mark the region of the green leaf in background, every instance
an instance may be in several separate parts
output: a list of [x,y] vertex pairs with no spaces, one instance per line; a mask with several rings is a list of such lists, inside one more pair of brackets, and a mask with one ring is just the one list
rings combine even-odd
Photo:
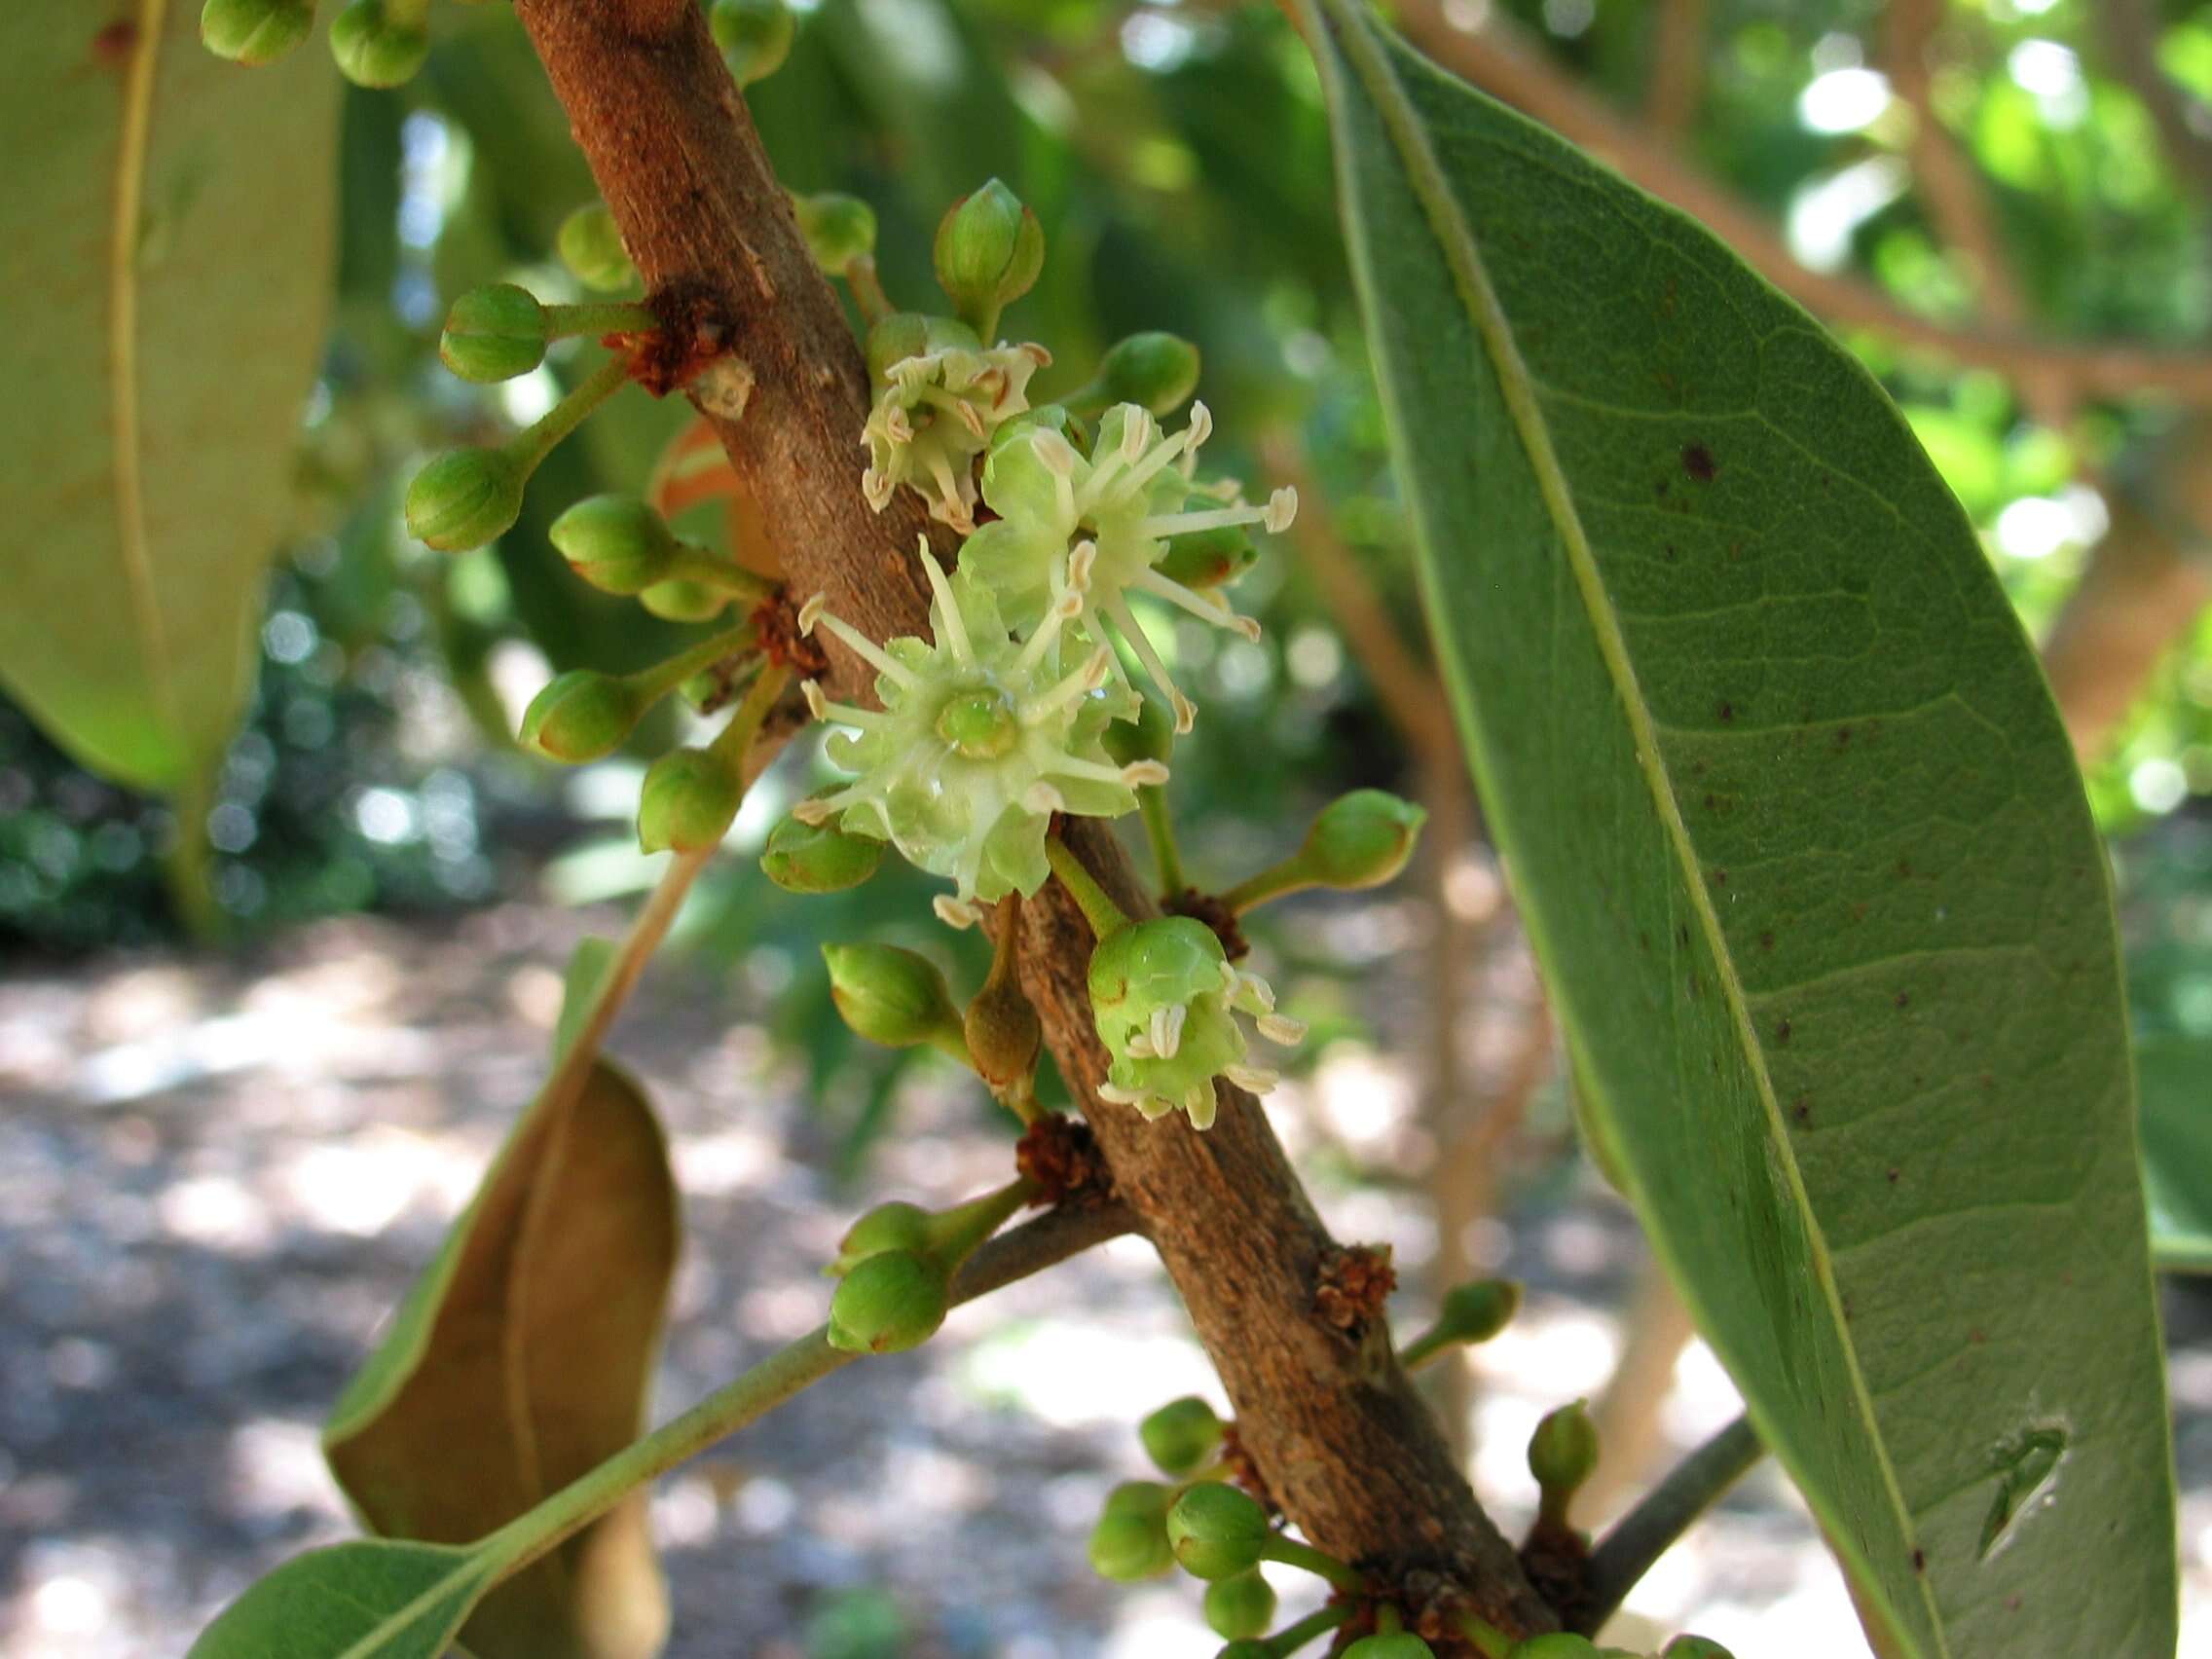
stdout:
[[619,957],[619,945],[614,940],[589,936],[579,940],[572,950],[564,974],[564,995],[554,1033],[553,1059],[557,1065],[589,1016],[609,973]]
[[361,1539],[315,1551],[293,1560],[253,1584],[202,1633],[186,1659],[439,1659],[497,1568],[492,1560],[458,1548]]
[[2171,1271],[2212,1273],[2212,1038],[2167,1034],[2143,1038],[2137,1046],[2136,1062],[2141,1102],[2143,1156],[2154,1250],[2158,1265]]
[[198,41],[199,7],[174,0],[113,6],[17,5],[0,10],[0,152],[15,164],[0,214],[0,283],[11,320],[0,340],[0,498],[9,503],[6,605],[0,605],[0,679],[84,764],[136,787],[175,792],[205,770],[227,742],[250,683],[264,571],[288,515],[287,461],[319,356],[331,286],[335,129],[340,80],[311,53],[252,73],[213,57]]
[[2069,750],[2029,650],[1960,510],[1889,401],[1848,355],[1703,230],[1388,39],[1348,0],[1316,0],[1346,230],[1421,554],[1423,590],[1480,787],[1591,1095],[1588,1106],[1655,1245],[1858,1585],[1879,1646],[1923,1658],[2171,1652],[2177,1618],[2171,1469],[2108,881]]
[[[340,1400],[324,1432],[324,1454],[369,1527],[386,1535],[459,1544],[490,1533],[627,1446],[639,1433],[678,1245],[677,1198],[662,1132],[639,1088],[611,1066],[597,1063],[562,1111],[548,1092],[526,1114],[440,1254],[409,1296],[382,1345]],[[463,1640],[479,1659],[638,1659],[657,1651],[666,1631],[667,1600],[646,1530],[646,1492],[641,1491],[491,1593],[469,1618]]]

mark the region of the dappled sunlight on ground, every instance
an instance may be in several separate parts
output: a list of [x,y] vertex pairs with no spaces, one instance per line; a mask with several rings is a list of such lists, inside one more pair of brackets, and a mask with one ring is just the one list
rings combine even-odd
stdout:
[[[316,1447],[319,1419],[542,1075],[568,948],[613,916],[510,907],[431,928],[350,920],[303,931],[245,963],[185,965],[164,957],[14,974],[0,994],[0,1652],[12,1659],[168,1659],[224,1601],[279,1559],[349,1530]],[[809,1659],[827,1653],[940,1659],[1206,1659],[1219,1644],[1199,1623],[1196,1587],[1173,1580],[1124,1591],[1089,1575],[1082,1544],[1111,1484],[1146,1473],[1132,1429],[1146,1411],[1185,1391],[1225,1402],[1144,1244],[1124,1240],[956,1313],[926,1351],[857,1365],[660,1484],[651,1508],[676,1600],[675,1659]],[[880,1196],[946,1202],[1002,1179],[1009,1136],[1005,1120],[946,1069],[910,1078],[898,1128],[855,1192],[839,1194],[821,1173],[836,1142],[765,1035],[760,996],[664,964],[612,1042],[669,1121],[689,1231],[654,1413],[674,1412],[824,1316],[830,1289],[820,1271],[852,1214]],[[1525,1312],[1475,1356],[1474,1467],[1502,1521],[1520,1526],[1531,1499],[1521,1448],[1544,1410],[1604,1387],[1641,1247],[1619,1205],[1584,1177],[1514,1229],[1479,1223],[1474,1254],[1530,1285]],[[1749,1659],[1862,1654],[1843,1591],[1800,1507],[1771,1469],[1759,1471],[1635,1593],[1619,1638],[1643,1642],[1695,1621]],[[1407,1187],[1351,1181],[1345,1169],[1386,1171],[1428,1150],[1404,1064],[1342,1041],[1272,1108],[1301,1158],[1340,1172],[1316,1182],[1316,1201],[1339,1235],[1393,1243],[1407,1329],[1432,1305],[1435,1228]],[[2192,1597],[2202,1607],[2212,1544],[2212,1319],[2191,1305],[2175,1322]],[[1725,1421],[1735,1397],[1717,1364],[1694,1346],[1677,1366],[1660,1424],[1677,1451]],[[1286,1616],[1316,1601],[1309,1582],[1281,1573]],[[1395,910],[1337,930],[1404,933]]]

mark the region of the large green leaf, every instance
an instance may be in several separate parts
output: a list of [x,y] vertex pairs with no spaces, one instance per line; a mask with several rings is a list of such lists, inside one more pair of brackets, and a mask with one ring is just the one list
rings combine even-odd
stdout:
[[263,571],[287,514],[287,457],[317,361],[331,288],[336,77],[314,52],[252,73],[212,57],[198,42],[198,7],[183,0],[136,0],[133,5],[0,7],[0,151],[12,164],[0,218],[0,280],[11,321],[0,337],[0,496],[9,503],[6,604],[0,604],[0,680],[86,764],[136,786],[173,791],[201,772],[226,742],[250,682]]
[[[386,1339],[335,1408],[323,1438],[327,1459],[367,1525],[385,1535],[455,1544],[487,1535],[620,1451],[638,1436],[678,1243],[677,1198],[661,1131],[644,1095],[614,1068],[596,1062],[575,1090],[548,1089],[521,1122],[461,1221],[401,1309]],[[639,1659],[657,1650],[666,1630],[667,1603],[647,1532],[643,1490],[486,1596],[462,1635],[479,1659]]]
[[1347,233],[1421,556],[1423,590],[1477,778],[1562,1013],[1604,1150],[1760,1428],[1816,1509],[1887,1649],[1925,1657],[2170,1652],[2177,1616],[2170,1456],[2133,1130],[2127,1047],[2106,874],[2065,739],[2029,651],[1962,515],[1893,406],[1850,356],[1701,229],[1390,40],[1347,0],[1313,0]]
[[337,1545],[298,1557],[253,1584],[201,1634],[186,1659],[439,1659],[497,1568],[490,1557],[449,1547],[363,1540]]

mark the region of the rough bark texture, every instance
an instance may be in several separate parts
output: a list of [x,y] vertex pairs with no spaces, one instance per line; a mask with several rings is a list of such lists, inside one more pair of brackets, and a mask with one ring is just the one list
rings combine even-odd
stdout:
[[[866,508],[858,485],[866,390],[864,364],[830,289],[814,269],[786,200],[692,0],[515,0],[640,272],[668,313],[721,320],[731,350],[688,389],[716,425],[799,595],[825,592],[833,610],[875,638],[923,631],[927,605],[912,547],[927,524],[909,492],[879,518]],[[1458,1473],[1436,1427],[1395,1363],[1381,1322],[1352,1338],[1326,1325],[1311,1310],[1320,1269],[1336,1254],[1260,1110],[1228,1088],[1217,1126],[1200,1136],[1178,1117],[1152,1124],[1093,1098],[1106,1062],[1089,1024],[1084,982],[1091,941],[1087,926],[1055,883],[1028,903],[1023,975],[1061,1068],[1083,1097],[1118,1184],[1176,1283],[1238,1415],[1240,1435],[1276,1497],[1315,1544],[1429,1593],[1456,1589],[1494,1622],[1520,1632],[1557,1626]],[[1069,841],[1127,908],[1148,911],[1112,834],[1079,823]],[[866,675],[832,644],[832,679],[841,694],[866,697]]]

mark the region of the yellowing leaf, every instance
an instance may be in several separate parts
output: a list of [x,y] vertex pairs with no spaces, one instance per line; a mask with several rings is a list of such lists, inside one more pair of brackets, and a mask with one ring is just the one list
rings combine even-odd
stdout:
[[[486,1535],[626,1447],[639,1433],[678,1242],[677,1200],[662,1134],[645,1098],[624,1075],[599,1062],[565,1101],[549,1091],[526,1114],[440,1254],[409,1296],[387,1338],[336,1406],[324,1436],[326,1458],[367,1524],[383,1535],[456,1544]],[[666,1631],[666,1598],[645,1525],[646,1493],[642,1491],[487,1596],[467,1622],[463,1640],[479,1659],[640,1659],[656,1651]]]
[[227,741],[250,683],[263,572],[286,517],[287,461],[318,358],[331,284],[337,78],[314,52],[252,72],[214,58],[198,41],[199,5],[180,0],[92,6],[36,2],[0,7],[0,151],[11,172],[0,205],[0,286],[10,318],[0,337],[0,496],[8,504],[0,625],[0,681],[87,765],[138,787],[175,791],[204,769]]

